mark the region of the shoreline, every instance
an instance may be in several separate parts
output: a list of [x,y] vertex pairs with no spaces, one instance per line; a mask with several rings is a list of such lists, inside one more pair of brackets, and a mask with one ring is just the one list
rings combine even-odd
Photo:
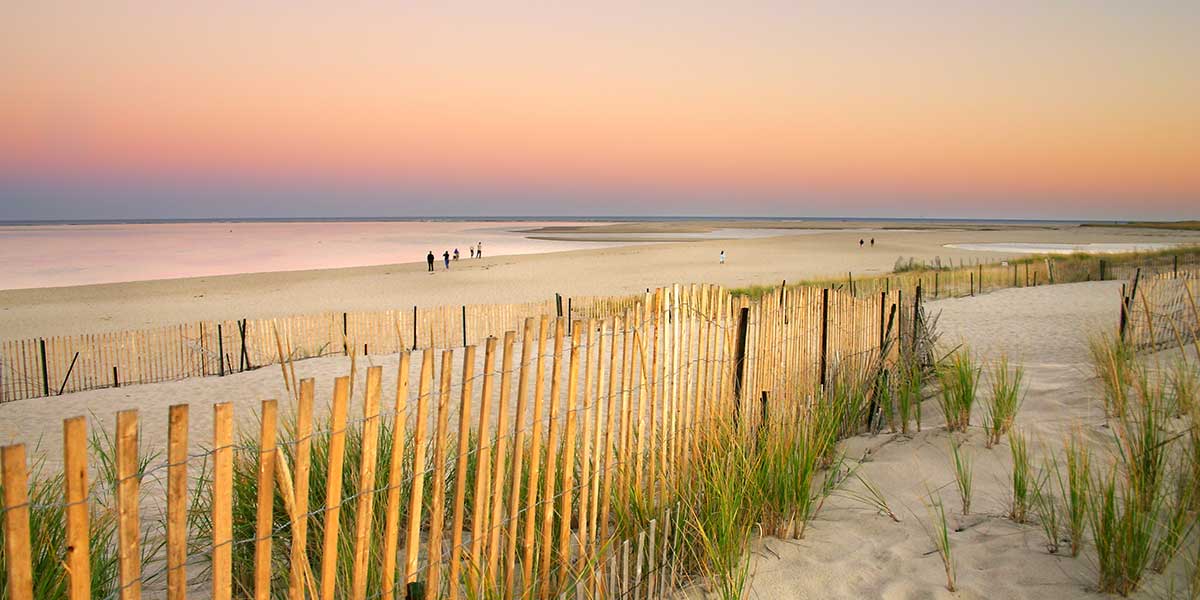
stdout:
[[[539,300],[561,293],[565,296],[622,295],[673,283],[707,282],[732,287],[823,277],[891,272],[898,258],[996,261],[1025,255],[947,248],[948,243],[1200,243],[1200,232],[1071,227],[1045,228],[1012,227],[980,229],[935,229],[876,233],[876,247],[857,247],[865,233],[840,229],[770,237],[641,244],[570,251],[465,259],[430,275],[421,263],[396,263],[357,267],[271,272],[0,291],[0,339],[14,339],[133,329],[203,320],[257,318],[338,310],[353,311],[418,306],[511,303]],[[727,264],[721,266],[716,258],[721,249],[727,251]]]

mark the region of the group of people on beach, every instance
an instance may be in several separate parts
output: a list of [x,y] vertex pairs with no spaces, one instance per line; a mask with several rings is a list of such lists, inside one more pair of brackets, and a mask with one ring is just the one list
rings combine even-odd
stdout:
[[[460,258],[460,252],[458,248],[454,248],[452,252],[449,250],[445,250],[442,255],[445,269],[449,269],[452,260],[457,262]],[[482,258],[482,242],[480,241],[472,246],[468,246],[471,259]],[[436,258],[432,250],[429,250],[426,259],[429,272],[434,272],[434,265]]]

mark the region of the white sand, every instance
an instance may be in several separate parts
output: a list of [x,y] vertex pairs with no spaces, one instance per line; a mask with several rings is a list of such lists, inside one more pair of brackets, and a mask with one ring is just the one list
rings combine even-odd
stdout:
[[[1200,232],[1108,228],[1001,226],[985,229],[944,229],[944,224],[935,229],[920,231],[837,231],[766,238],[646,245],[461,261],[450,270],[428,274],[423,263],[322,270],[268,273],[71,287],[0,291],[0,338],[7,339],[113,331],[201,320],[255,318],[330,311],[348,311],[545,300],[557,292],[567,296],[625,294],[674,283],[709,282],[733,287],[823,276],[841,277],[851,270],[857,275],[890,272],[898,257],[999,260],[1013,254],[944,248],[951,243],[1093,243],[1200,242]],[[652,223],[649,228],[657,232],[675,227],[687,230],[687,225]],[[858,240],[875,236],[876,247],[858,248]],[[718,252],[727,250],[728,264],[718,265]],[[616,234],[631,228],[625,223]]]
[[[897,524],[862,504],[843,497],[831,498],[803,541],[764,539],[753,544],[753,598],[1095,598],[1095,555],[1087,550],[1075,559],[1062,551],[1054,556],[1045,549],[1043,532],[1036,524],[1017,525],[1006,518],[1010,494],[1010,450],[1006,442],[985,450],[981,430],[972,431],[964,448],[974,457],[974,490],[971,516],[963,518],[955,485],[948,437],[935,399],[926,400],[923,432],[910,436],[862,436],[846,442],[848,458],[870,454],[860,473],[879,487],[902,522]],[[1100,456],[1111,435],[1105,427],[1097,380],[1090,375],[1087,341],[1090,332],[1116,325],[1119,282],[1101,282],[1006,290],[971,298],[945,300],[929,303],[930,311],[941,311],[940,327],[945,342],[966,344],[987,361],[1005,353],[1025,366],[1028,394],[1017,419],[1018,426],[1031,435],[1030,454],[1036,465],[1048,451],[1060,455],[1065,433],[1076,423],[1081,424]],[[954,526],[951,543],[957,566],[958,594],[947,592],[941,559],[921,524],[932,522],[923,499],[929,490],[939,491]],[[1165,577],[1148,575],[1139,597],[1167,597]],[[981,422],[978,405],[973,423]]]

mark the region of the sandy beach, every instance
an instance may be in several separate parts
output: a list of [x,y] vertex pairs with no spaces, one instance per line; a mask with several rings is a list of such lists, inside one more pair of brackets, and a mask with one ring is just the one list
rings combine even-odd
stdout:
[[[1013,225],[903,222],[904,230],[879,230],[879,222],[790,222],[778,237],[649,244],[459,261],[448,271],[426,272],[425,264],[414,262],[365,267],[247,274],[68,287],[0,291],[0,337],[8,339],[123,330],[207,319],[255,318],[336,310],[349,311],[421,306],[522,302],[545,299],[559,293],[565,296],[626,294],[673,283],[708,282],[732,287],[852,273],[866,275],[890,272],[898,258],[996,261],[1016,254],[948,248],[947,244],[1012,243],[1199,243],[1200,232],[1082,227],[1071,225]],[[555,235],[586,231],[621,237],[649,232],[695,232],[718,226],[759,227],[764,223],[735,221],[728,223],[657,222],[591,227],[560,228]],[[875,247],[858,248],[858,240],[875,237]],[[727,264],[717,263],[720,250],[727,251]],[[835,226],[854,230],[828,230]]]
[[[1007,519],[1009,457],[1006,444],[984,450],[981,432],[971,432],[966,447],[976,460],[976,505],[970,517],[957,514],[947,435],[933,399],[926,401],[924,431],[907,436],[884,434],[849,438],[844,445],[847,457],[863,461],[860,473],[881,489],[902,521],[895,523],[862,504],[840,495],[832,497],[803,540],[758,539],[752,546],[752,597],[792,599],[835,597],[923,598],[927,597],[992,598],[1091,598],[1095,557],[1047,554],[1037,525],[1016,525]],[[1031,435],[1033,456],[1058,449],[1067,430],[1080,424],[1100,457],[1111,433],[1105,427],[1097,382],[1088,369],[1087,340],[1090,335],[1115,325],[1119,282],[1097,282],[1003,290],[977,297],[932,301],[928,306],[931,315],[937,313],[944,346],[969,345],[987,363],[1005,354],[1026,368],[1028,391],[1017,424]],[[26,400],[0,405],[0,443],[22,442],[51,450],[61,445],[61,419],[78,414],[88,415],[94,426],[110,427],[118,410],[133,408],[140,410],[143,443],[148,450],[163,447],[168,404],[191,403],[193,439],[206,440],[212,425],[210,405],[232,400],[243,433],[252,434],[259,401],[288,396],[277,368],[267,368],[229,376],[87,391],[49,400]],[[952,514],[959,587],[957,595],[945,591],[942,566],[925,531],[929,517],[921,498],[931,490],[939,490]],[[318,414],[325,413],[334,378],[348,373],[349,360],[341,356],[297,362],[297,376],[316,378]],[[351,413],[359,410],[367,365],[383,366],[384,398],[391,398],[396,387],[396,356],[362,358]],[[1152,597],[1166,588],[1166,578],[1151,575],[1140,597]],[[58,453],[45,452],[45,468],[58,468]]]

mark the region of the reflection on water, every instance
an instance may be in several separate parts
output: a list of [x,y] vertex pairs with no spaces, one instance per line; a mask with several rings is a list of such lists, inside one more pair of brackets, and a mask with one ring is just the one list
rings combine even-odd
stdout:
[[[441,262],[442,252],[458,249],[462,260],[470,260],[469,247],[481,243],[485,257],[596,248],[667,240],[654,236],[616,241],[610,239],[589,241],[590,235],[557,234],[555,240],[529,239],[517,230],[555,225],[598,224],[565,222],[477,222],[458,221],[338,222],[238,222],[0,226],[0,290],[205,276],[421,262],[431,250]],[[778,230],[727,230],[704,234],[685,234],[681,239],[700,239],[724,237],[753,237],[786,233]]]

